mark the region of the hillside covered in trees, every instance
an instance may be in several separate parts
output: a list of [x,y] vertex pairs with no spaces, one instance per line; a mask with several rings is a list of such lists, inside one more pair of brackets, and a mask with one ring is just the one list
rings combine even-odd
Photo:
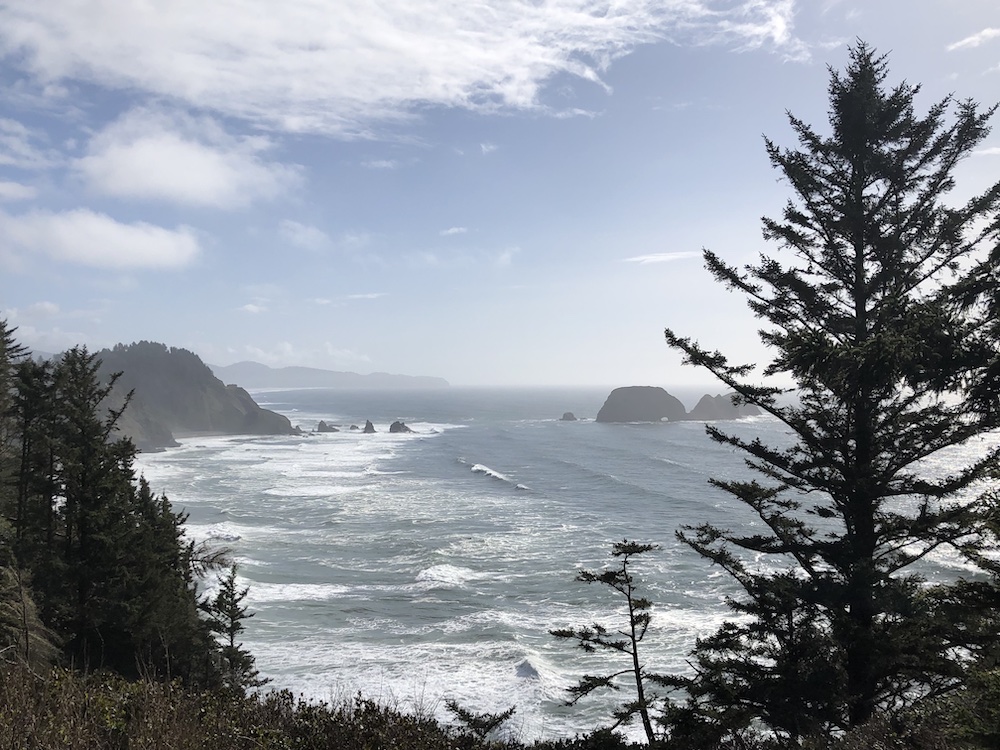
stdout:
[[108,670],[130,678],[179,679],[192,686],[242,688],[252,677],[252,664],[241,664],[241,677],[231,672],[232,660],[215,638],[241,619],[235,609],[199,599],[199,580],[224,562],[221,552],[194,545],[184,534],[185,515],[175,510],[166,496],[156,495],[134,471],[135,446],[129,439],[116,436],[116,426],[124,407],[107,407],[119,376],[102,377],[100,359],[82,348],[73,348],[51,361],[29,359],[5,322],[0,321],[0,651],[6,659],[43,671],[50,663],[70,664],[86,672]]
[[290,434],[296,431],[287,418],[274,412],[260,408],[246,390],[235,384],[224,384],[198,356],[187,350],[149,341],[127,344],[96,352],[100,378],[106,383],[119,372],[109,396],[110,405],[120,404],[131,394],[130,406],[122,413],[116,425],[117,433],[129,437],[140,450],[152,450],[176,444],[174,437],[195,433],[228,434]]

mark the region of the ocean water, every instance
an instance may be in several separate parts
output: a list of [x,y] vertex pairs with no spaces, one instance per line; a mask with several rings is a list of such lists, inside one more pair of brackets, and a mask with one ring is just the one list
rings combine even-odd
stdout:
[[[707,439],[703,423],[601,424],[593,420],[610,389],[487,390],[453,388],[439,391],[351,392],[320,389],[253,392],[259,404],[284,414],[308,434],[276,437],[192,437],[166,452],[140,455],[138,467],[155,489],[189,514],[188,536],[230,549],[249,594],[250,619],[243,639],[272,688],[287,688],[310,699],[343,699],[355,694],[448,719],[443,702],[450,697],[476,712],[518,707],[509,727],[523,738],[569,736],[601,726],[626,692],[596,696],[568,708],[566,689],[584,674],[597,674],[616,666],[611,654],[590,655],[548,634],[551,629],[600,623],[612,629],[626,625],[624,601],[605,587],[575,582],[577,571],[609,565],[611,543],[624,539],[659,544],[661,548],[638,559],[634,571],[645,595],[654,602],[652,626],[642,646],[644,663],[658,671],[684,671],[687,650],[729,615],[723,599],[739,592],[728,578],[674,538],[679,526],[706,522],[732,528],[754,525],[752,515],[707,483],[710,477],[746,476],[742,456]],[[779,422],[759,417],[725,423],[732,432],[781,444],[789,439]],[[343,427],[339,433],[312,433],[320,419]],[[374,436],[346,429],[368,419],[377,427]],[[389,424],[400,418],[415,432],[389,435]],[[701,392],[674,390],[690,409]],[[581,421],[559,421],[564,411],[572,411]]]

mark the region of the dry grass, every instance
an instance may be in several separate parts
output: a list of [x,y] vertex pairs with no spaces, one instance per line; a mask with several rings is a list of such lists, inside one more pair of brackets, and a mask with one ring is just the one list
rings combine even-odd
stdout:
[[[22,667],[0,667],[0,750],[484,750],[527,750],[515,740],[498,741],[480,738],[470,732],[442,725],[430,717],[409,714],[359,697],[337,704],[306,702],[284,690],[246,697],[223,693],[192,692],[176,684],[127,681],[114,675],[92,675],[86,678],[61,669],[40,676]],[[598,733],[577,739],[534,744],[532,750],[617,750],[626,746],[616,737]]]

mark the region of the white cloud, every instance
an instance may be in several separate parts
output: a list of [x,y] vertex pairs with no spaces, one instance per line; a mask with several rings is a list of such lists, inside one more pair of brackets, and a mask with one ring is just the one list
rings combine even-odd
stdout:
[[483,155],[486,155],[496,151],[499,147],[495,144],[487,142],[480,144],[480,148]]
[[242,306],[238,310],[251,314],[259,314],[267,311],[268,308],[266,306],[254,303],[249,303]]
[[981,149],[974,152],[974,155],[980,156],[983,155],[989,156],[1000,155],[1000,147],[989,147],[987,148]]
[[399,161],[388,159],[381,160],[373,160],[365,161],[361,164],[366,168],[388,170],[394,169],[400,166]]
[[438,233],[442,236],[452,236],[462,234],[464,234],[469,230],[465,227],[454,226],[447,229],[442,230]]
[[15,182],[5,181],[0,181],[0,201],[10,201],[29,200],[37,197],[37,191],[34,187]]
[[670,252],[650,254],[625,258],[624,262],[632,262],[642,264],[670,262],[695,257],[700,257],[702,253],[694,251],[680,251],[676,252]]
[[104,214],[84,208],[60,213],[37,211],[22,215],[12,215],[0,212],[0,242],[9,249],[32,253],[44,253],[58,260],[80,265],[115,269],[138,268],[179,268],[189,264],[201,253],[198,239],[192,229],[182,226],[172,230],[144,222],[122,223]]
[[973,48],[978,47],[990,40],[1000,36],[1000,29],[994,28],[986,28],[979,32],[947,46],[947,51],[954,51],[960,49]]
[[347,296],[347,299],[352,300],[364,300],[377,299],[388,295],[386,294],[388,293],[380,292],[378,293],[365,293],[351,294]]
[[290,220],[283,220],[279,227],[280,234],[292,244],[298,247],[315,252],[328,248],[332,243],[329,236],[317,227]]
[[59,158],[54,152],[35,143],[37,139],[36,134],[21,123],[8,118],[0,118],[0,165],[9,166],[21,169],[35,170],[49,168],[59,163]]
[[792,32],[793,0],[561,0],[557,2],[526,2],[522,0],[385,0],[375,5],[368,0],[220,0],[210,3],[182,0],[165,3],[81,3],[76,0],[6,3],[0,6],[0,49],[44,86],[79,81],[146,94],[287,131],[367,136],[379,123],[404,120],[425,104],[486,110],[539,108],[542,88],[557,75],[568,74],[601,86],[600,77],[611,63],[641,45],[667,37],[678,43],[717,43],[739,48],[769,48],[790,56],[803,56],[803,48]]
[[809,58],[809,48],[794,36],[793,30],[796,0],[748,0],[721,19],[715,32],[719,41],[728,40],[734,41],[740,49],[746,50],[764,48],[773,48],[781,51],[785,58],[792,60],[805,60]]
[[238,208],[259,199],[271,199],[299,185],[299,174],[296,168],[267,161],[262,156],[271,146],[270,140],[259,136],[237,138],[230,135],[212,118],[200,118],[148,109],[136,109],[127,113],[95,136],[89,143],[87,156],[77,160],[74,166],[94,190],[103,194],[129,198],[163,200],[182,204],[223,208]]

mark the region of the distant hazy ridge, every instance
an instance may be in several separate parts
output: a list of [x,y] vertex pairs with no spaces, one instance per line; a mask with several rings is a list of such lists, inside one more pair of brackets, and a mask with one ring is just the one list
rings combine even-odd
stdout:
[[227,366],[209,365],[213,373],[225,383],[236,383],[245,388],[310,388],[314,387],[352,389],[412,389],[445,388],[450,385],[445,379],[436,377],[399,375],[384,373],[361,374],[304,367],[273,368],[256,362],[246,361]]

